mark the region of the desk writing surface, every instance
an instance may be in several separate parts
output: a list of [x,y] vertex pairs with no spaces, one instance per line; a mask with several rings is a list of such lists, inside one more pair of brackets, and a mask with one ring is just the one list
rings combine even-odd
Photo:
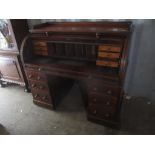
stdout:
[[92,76],[103,77],[107,77],[119,82],[118,71],[117,69],[113,69],[109,70],[109,69],[105,67],[101,67],[94,65],[91,63],[83,61],[67,60],[53,59],[49,58],[41,59],[43,58],[39,58],[35,60],[33,60],[33,62],[29,64],[27,62],[26,66],[30,66],[39,67],[43,68],[43,70],[54,71],[52,70],[59,71],[59,73],[64,72],[70,72],[79,73],[89,77],[90,75]]

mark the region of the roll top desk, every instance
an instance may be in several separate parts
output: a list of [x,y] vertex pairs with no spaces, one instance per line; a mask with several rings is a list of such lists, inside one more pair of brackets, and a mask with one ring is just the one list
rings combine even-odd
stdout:
[[23,41],[21,49],[21,57],[33,97],[34,103],[38,105],[56,110],[58,100],[60,97],[61,92],[63,88],[69,88],[72,84],[73,80],[77,81],[80,87],[85,105],[88,120],[109,125],[119,125],[119,116],[123,94],[123,86],[127,65],[128,47],[132,24],[131,22],[59,22],[57,23],[46,23],[35,26],[25,38]]

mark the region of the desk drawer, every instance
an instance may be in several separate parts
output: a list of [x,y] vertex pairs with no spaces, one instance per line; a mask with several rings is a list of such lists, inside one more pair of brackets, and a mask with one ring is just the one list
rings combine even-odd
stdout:
[[98,55],[99,58],[107,58],[118,59],[120,57],[120,53],[116,53],[106,52],[99,52]]
[[30,80],[34,80],[41,81],[46,80],[45,75],[43,73],[32,71],[26,70],[27,78]]
[[90,106],[97,105],[104,107],[110,107],[115,108],[116,107],[118,98],[109,96],[107,95],[94,93],[90,93],[88,97],[88,101],[89,101],[88,105]]
[[29,82],[31,89],[39,90],[44,91],[48,91],[48,86],[46,82],[44,82],[38,81],[40,82],[29,80]]
[[100,45],[99,47],[99,51],[106,51],[117,52],[121,52],[121,46],[117,46],[107,45]]
[[106,95],[115,97],[119,97],[121,89],[119,86],[119,85],[107,83],[103,82],[105,81],[99,80],[91,80],[88,84],[88,92],[101,93],[102,95],[102,93]]
[[116,109],[109,107],[104,107],[96,105],[91,105],[93,106],[89,106],[88,109],[88,113],[89,115],[93,115],[93,116],[101,118],[110,119],[115,115],[116,111]]
[[97,66],[101,66],[110,67],[116,68],[119,67],[119,63],[115,61],[111,61],[101,60],[97,60],[96,63]]
[[49,104],[51,103],[51,100],[49,94],[46,92],[42,93],[44,92],[41,92],[33,90],[32,92],[33,98],[34,100],[42,102]]

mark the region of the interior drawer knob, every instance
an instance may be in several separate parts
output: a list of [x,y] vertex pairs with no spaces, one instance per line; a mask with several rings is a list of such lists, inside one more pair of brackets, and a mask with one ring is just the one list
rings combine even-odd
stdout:
[[113,93],[111,92],[113,91],[109,90],[108,89],[107,94],[111,95]]

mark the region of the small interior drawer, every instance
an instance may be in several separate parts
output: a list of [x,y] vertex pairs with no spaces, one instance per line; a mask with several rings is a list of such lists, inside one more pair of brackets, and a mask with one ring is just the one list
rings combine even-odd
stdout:
[[107,60],[109,61],[105,60],[96,60],[96,65],[100,66],[111,67],[115,68],[119,67],[119,63],[115,61],[111,61]]
[[120,53],[116,53],[106,52],[98,52],[98,57],[101,58],[113,58],[118,59],[120,57]]
[[107,45],[99,45],[99,51],[106,51],[119,52],[121,51],[121,46],[117,46]]

